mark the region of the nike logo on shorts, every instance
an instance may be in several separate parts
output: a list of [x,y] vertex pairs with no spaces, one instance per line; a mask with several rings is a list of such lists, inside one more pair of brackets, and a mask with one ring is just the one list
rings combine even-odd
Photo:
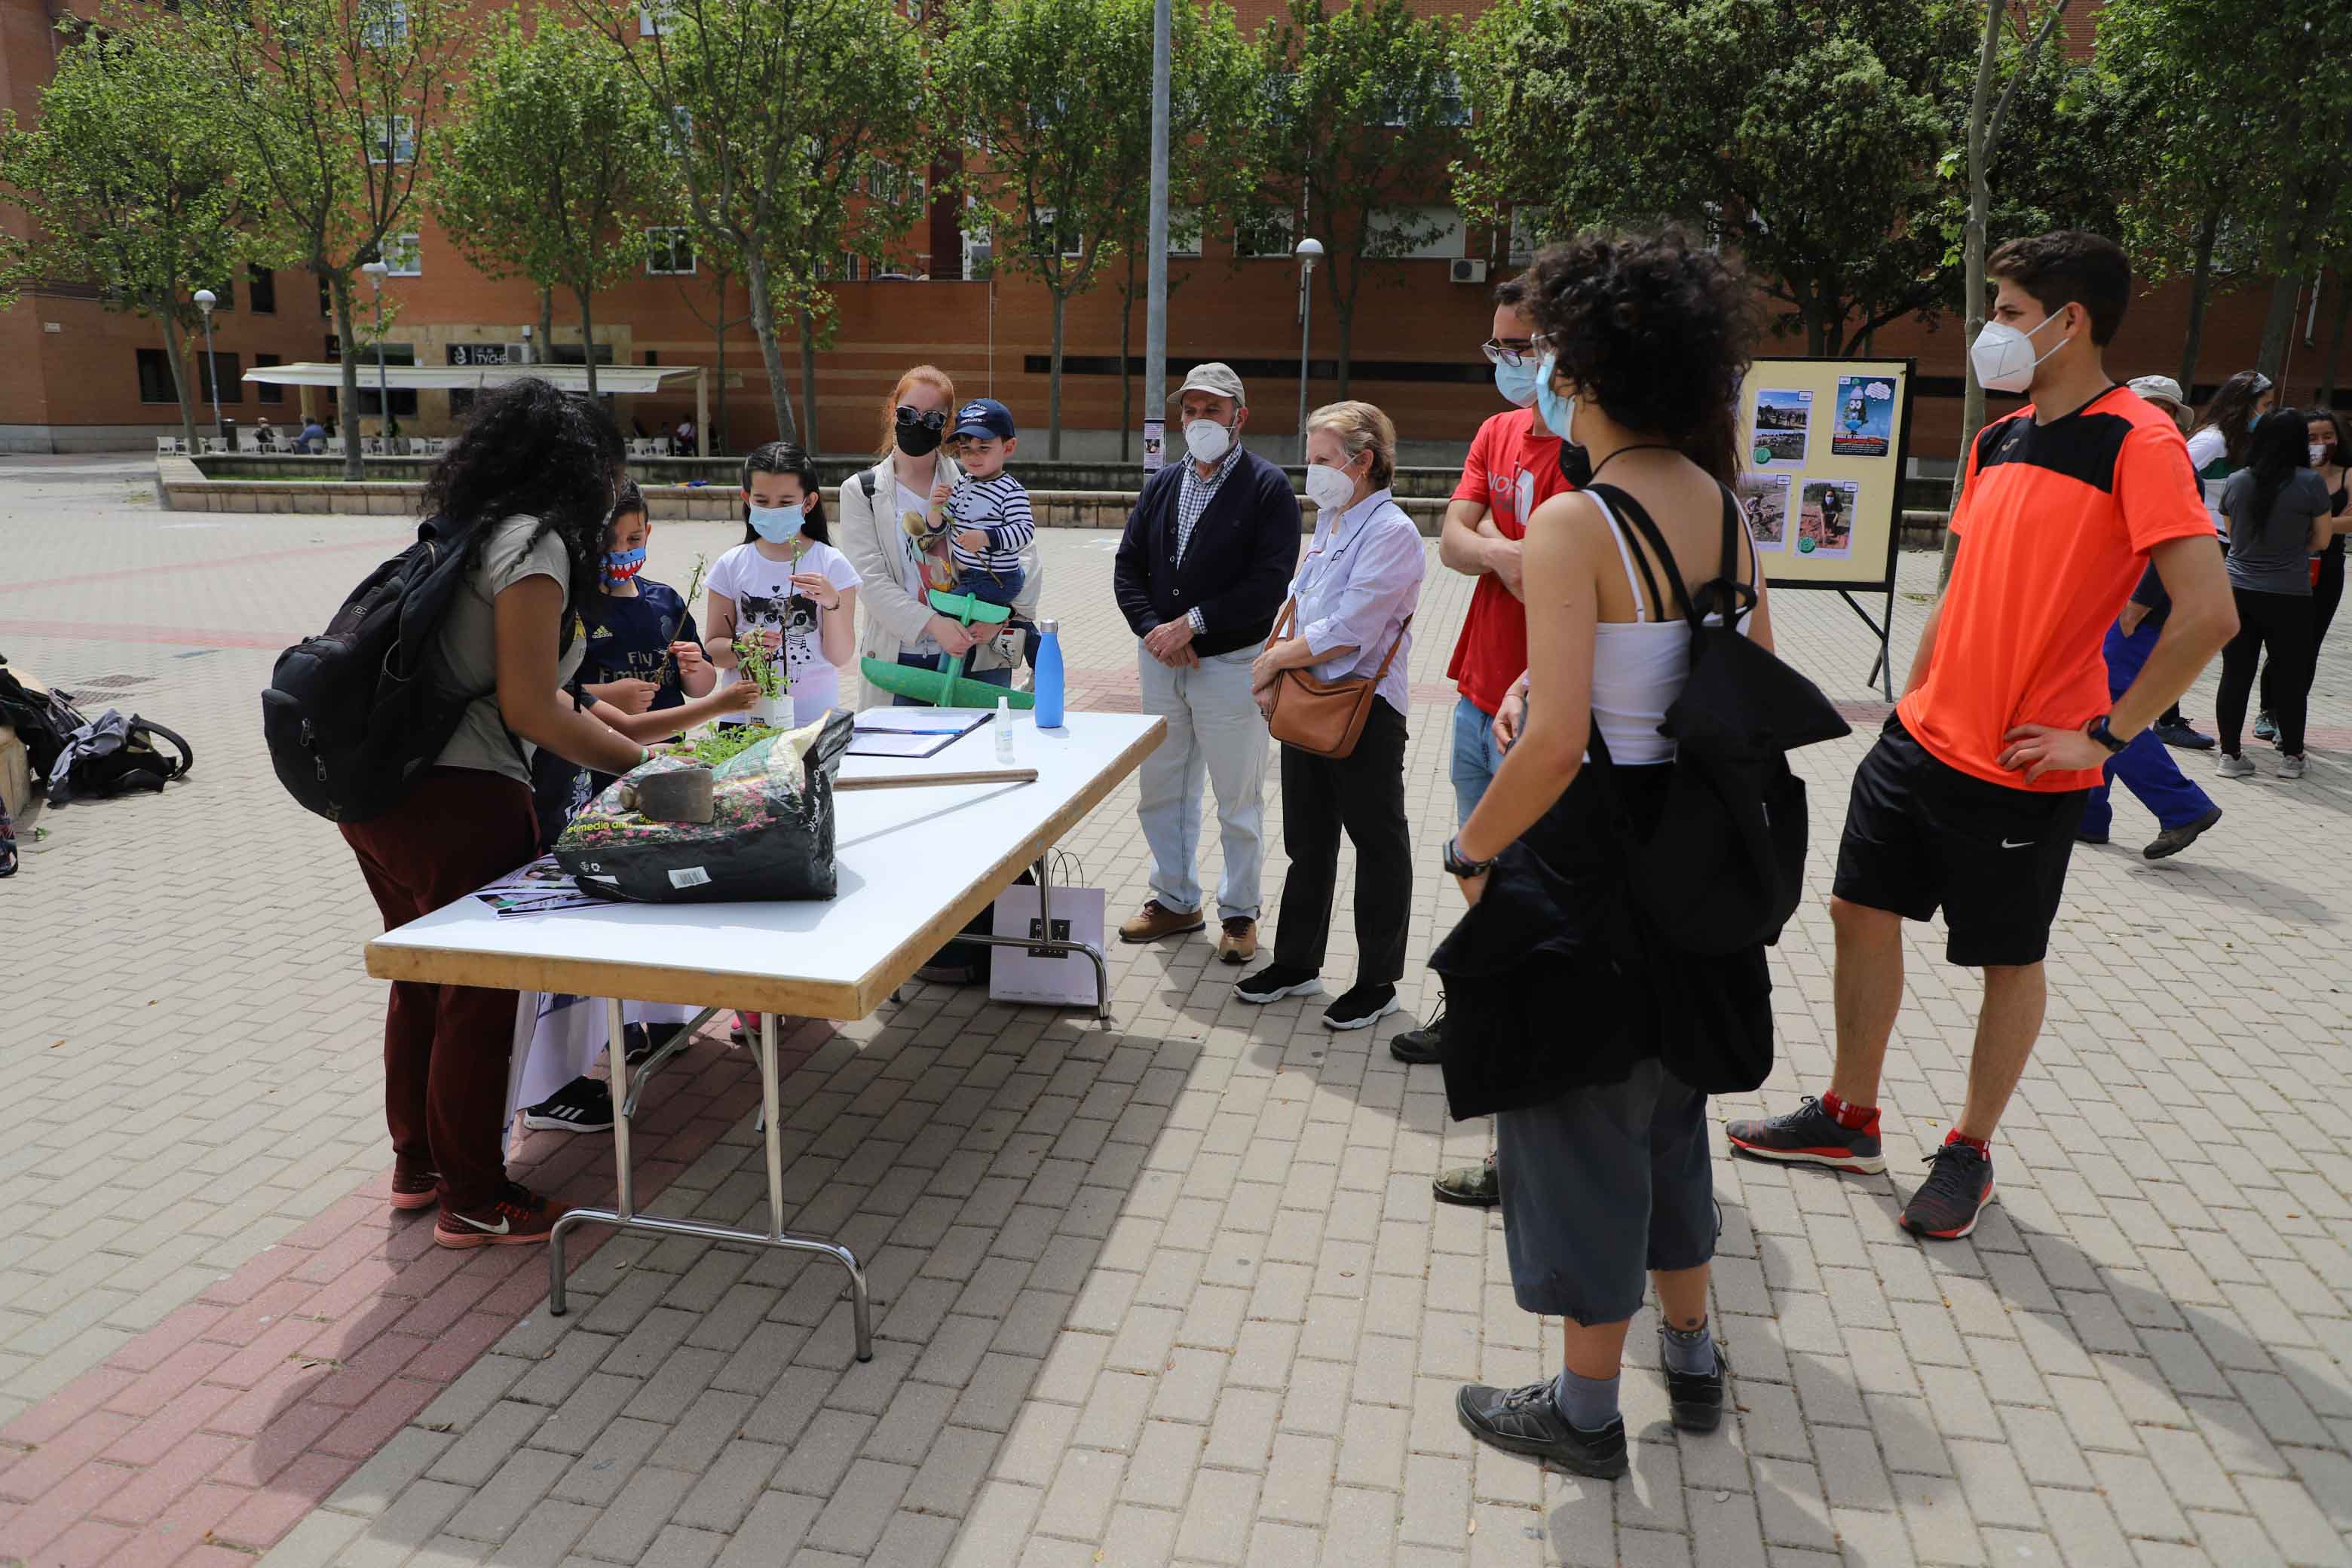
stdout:
[[2001,843],[2000,847],[2005,849],[2011,849],[2030,847],[2039,841],[2011,841],[2004,839]]

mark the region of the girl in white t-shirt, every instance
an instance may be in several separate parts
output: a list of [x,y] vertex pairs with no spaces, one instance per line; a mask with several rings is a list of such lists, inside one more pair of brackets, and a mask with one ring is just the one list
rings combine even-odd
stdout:
[[855,600],[861,578],[847,558],[829,542],[816,468],[808,454],[796,445],[772,441],[754,450],[743,463],[742,491],[749,516],[745,542],[729,551],[711,567],[707,580],[706,650],[725,684],[743,679],[734,642],[739,634],[757,635],[776,661],[784,689],[748,711],[747,721],[790,727],[813,722],[838,702],[839,672],[855,656]]

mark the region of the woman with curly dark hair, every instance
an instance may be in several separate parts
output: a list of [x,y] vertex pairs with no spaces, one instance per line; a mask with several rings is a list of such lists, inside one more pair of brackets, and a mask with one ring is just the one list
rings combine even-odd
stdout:
[[[1497,1169],[1514,1288],[1522,1309],[1564,1319],[1564,1368],[1558,1378],[1513,1391],[1468,1384],[1456,1398],[1459,1418],[1482,1440],[1597,1478],[1625,1474],[1628,1448],[1616,1405],[1623,1342],[1650,1278],[1659,1292],[1663,1361],[1675,1425],[1709,1432],[1720,1422],[1725,1367],[1707,1324],[1707,1274],[1716,1237],[1705,1098],[1661,1060],[1685,1031],[1660,1016],[1661,965],[1622,940],[1628,875],[1614,826],[1621,808],[1644,835],[1660,820],[1673,747],[1657,728],[1689,669],[1691,630],[1666,584],[1707,582],[1718,574],[1735,452],[1732,408],[1752,351],[1753,331],[1743,282],[1723,260],[1672,232],[1646,237],[1583,237],[1544,251],[1531,268],[1540,417],[1593,464],[1590,485],[1543,502],[1528,526],[1523,560],[1531,689],[1525,722],[1488,790],[1446,851],[1446,866],[1474,907],[1485,897],[1493,861],[1523,838],[1506,903],[1519,904],[1540,883],[1546,907],[1514,911],[1542,925],[1548,993],[1576,1001],[1579,1033],[1534,1060],[1448,1033],[1443,1066],[1456,1114],[1497,1110]],[[1710,991],[1748,1020],[1768,1007],[1769,984],[1760,948],[1682,965],[1671,985]],[[1768,649],[1772,638],[1763,582],[1743,531],[1736,570],[1757,600],[1738,624]],[[1483,910],[1474,910],[1437,959],[1454,994],[1454,963],[1476,967]],[[1593,731],[1608,743],[1608,767],[1585,766]]]
[[[541,848],[531,794],[531,748],[541,745],[595,772],[623,773],[646,760],[646,749],[598,718],[624,719],[602,704],[592,712],[564,694],[585,649],[579,610],[597,590],[607,523],[625,479],[622,437],[599,408],[532,378],[488,393],[426,482],[423,506],[473,563],[434,639],[430,666],[446,689],[475,693],[450,740],[391,812],[341,827],[390,930],[445,906],[530,859]],[[435,1240],[452,1247],[544,1241],[555,1215],[546,1201],[507,1178],[500,1144],[517,999],[511,991],[394,983],[385,1026],[385,1104],[395,1158],[391,1203],[402,1210],[440,1205]]]

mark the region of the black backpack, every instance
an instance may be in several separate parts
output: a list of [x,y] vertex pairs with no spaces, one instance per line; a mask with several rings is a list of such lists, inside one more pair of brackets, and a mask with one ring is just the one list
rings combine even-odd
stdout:
[[72,706],[71,694],[52,689],[37,691],[26,687],[0,657],[0,723],[12,728],[27,750],[31,776],[38,788],[45,783],[68,737],[89,721]]
[[[1740,525],[1735,498],[1724,489],[1719,574],[1689,593],[1654,521],[1635,499],[1612,485],[1591,489],[1649,547],[1633,552],[1654,604],[1665,607],[1647,556],[1663,564],[1677,607],[1691,626],[1689,671],[1683,689],[1666,710],[1659,732],[1677,742],[1662,816],[1654,832],[1643,836],[1619,813],[1634,906],[1666,945],[1692,955],[1720,956],[1774,942],[1802,897],[1808,821],[1804,784],[1787,765],[1787,751],[1849,734],[1850,727],[1816,685],[1738,629],[1738,618],[1759,602],[1756,588],[1738,580]],[[1607,775],[1610,754],[1596,723],[1589,752]]]
[[306,808],[336,822],[362,822],[390,810],[403,798],[414,776],[438,756],[478,693],[450,692],[436,684],[428,659],[434,639],[468,570],[467,535],[435,519],[419,523],[417,542],[377,568],[351,593],[324,632],[286,649],[275,663],[271,686],[262,693],[263,731],[280,784]]
[[[110,797],[137,788],[160,793],[170,782],[186,774],[193,766],[193,747],[176,732],[134,713],[126,720],[115,710],[106,710],[97,721],[77,728],[61,752],[62,765],[53,765],[47,776],[47,794],[52,806],[84,797]],[[169,755],[157,743],[166,742],[178,755]]]

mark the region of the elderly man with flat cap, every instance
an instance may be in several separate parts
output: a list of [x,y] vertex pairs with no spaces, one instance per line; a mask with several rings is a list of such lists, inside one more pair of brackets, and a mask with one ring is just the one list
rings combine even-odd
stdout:
[[1223,852],[1217,900],[1219,958],[1237,965],[1255,958],[1263,859],[1262,800],[1270,735],[1252,692],[1251,668],[1280,610],[1300,549],[1302,514],[1286,473],[1240,445],[1248,413],[1244,384],[1229,365],[1209,362],[1192,370],[1176,395],[1188,460],[1161,469],[1146,482],[1116,552],[1114,583],[1119,607],[1138,637],[1142,710],[1167,721],[1166,737],[1139,770],[1139,822],[1153,858],[1150,899],[1118,929],[1122,941],[1143,943],[1202,930],[1206,921],[1195,869],[1203,779],[1213,786]]

